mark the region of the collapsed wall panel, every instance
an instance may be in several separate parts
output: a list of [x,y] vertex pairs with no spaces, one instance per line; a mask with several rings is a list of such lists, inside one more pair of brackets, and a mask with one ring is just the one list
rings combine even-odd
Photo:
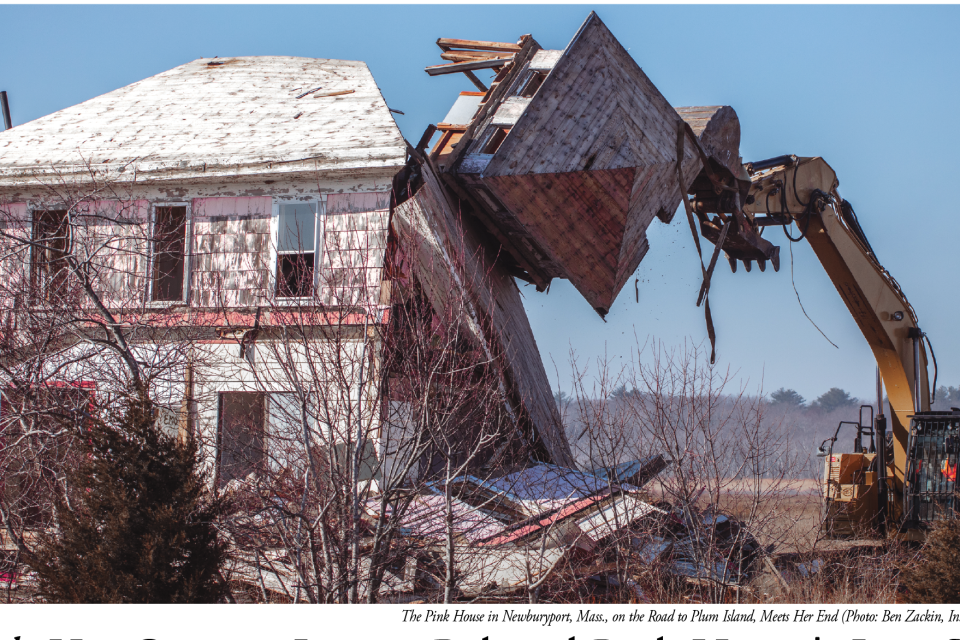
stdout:
[[467,305],[469,329],[481,346],[498,358],[508,397],[518,420],[530,424],[554,464],[574,467],[574,461],[567,442],[545,370],[516,284],[487,243],[483,243],[473,220],[463,214],[453,196],[438,179],[428,161],[424,161],[421,167],[424,184],[415,195],[395,208],[394,219],[400,243],[411,256],[415,274],[431,303],[438,312],[457,302],[452,296],[460,296]]

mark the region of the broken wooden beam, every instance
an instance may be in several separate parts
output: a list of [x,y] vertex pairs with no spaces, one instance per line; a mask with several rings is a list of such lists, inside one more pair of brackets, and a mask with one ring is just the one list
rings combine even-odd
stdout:
[[439,38],[436,43],[442,50],[447,51],[453,48],[473,50],[513,52],[517,52],[522,48],[519,44],[511,43],[467,40],[443,38]]
[[465,62],[478,60],[501,59],[509,59],[513,57],[512,54],[506,54],[495,52],[467,51],[453,50],[455,51],[446,51],[441,54],[441,59],[447,60],[453,62]]
[[452,63],[441,65],[429,66],[424,69],[430,76],[434,76],[485,69],[491,69],[504,66],[510,59],[494,58],[492,59],[458,63]]

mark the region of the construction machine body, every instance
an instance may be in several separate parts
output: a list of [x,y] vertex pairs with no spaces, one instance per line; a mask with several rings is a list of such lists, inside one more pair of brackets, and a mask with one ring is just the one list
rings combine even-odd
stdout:
[[[927,355],[916,313],[891,274],[880,264],[857,219],[853,207],[839,196],[837,173],[820,157],[783,156],[766,161],[744,164],[744,172],[749,178],[748,186],[741,174],[736,187],[743,200],[723,204],[714,191],[691,189],[703,236],[714,241],[725,224],[734,222],[724,235],[722,247],[735,270],[738,259],[749,269],[751,259],[764,268],[763,257],[754,250],[756,230],[773,226],[794,227],[793,235],[786,229],[789,241],[808,241],[874,353],[887,394],[889,411],[884,411],[882,405],[874,421],[879,442],[877,453],[826,454],[824,478],[825,530],[833,535],[849,535],[866,526],[884,528],[885,523],[899,522],[904,537],[917,537],[917,527],[909,524],[904,507],[905,478],[914,461],[909,457],[911,418],[917,416],[922,420],[930,408]],[[889,426],[889,452],[885,445]],[[770,248],[761,248],[770,256]]]

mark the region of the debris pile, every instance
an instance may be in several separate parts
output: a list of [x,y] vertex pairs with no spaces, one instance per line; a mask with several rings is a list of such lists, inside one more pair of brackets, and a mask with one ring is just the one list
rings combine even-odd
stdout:
[[[407,576],[406,588],[393,594],[395,598],[424,598],[443,590],[448,557],[456,563],[456,592],[459,599],[517,597],[558,577],[557,583],[630,588],[640,602],[648,599],[641,585],[645,575],[668,576],[681,582],[709,581],[734,587],[752,576],[759,566],[760,545],[734,518],[711,510],[682,509],[653,497],[646,487],[670,464],[661,454],[607,469],[584,472],[541,463],[497,478],[458,477],[448,482],[432,482],[426,491],[413,497],[398,522],[410,560],[403,564],[416,575]],[[371,499],[365,505],[372,529],[379,518],[392,518],[391,510],[382,513],[379,501]]]

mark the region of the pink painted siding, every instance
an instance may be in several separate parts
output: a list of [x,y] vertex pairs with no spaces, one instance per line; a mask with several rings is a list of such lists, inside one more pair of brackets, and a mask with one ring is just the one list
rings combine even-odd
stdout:
[[272,199],[268,197],[196,198],[192,203],[193,236],[192,241],[191,306],[208,307],[248,307],[266,304],[270,292],[270,263]]
[[325,305],[370,307],[378,304],[389,222],[389,192],[353,194],[333,194],[328,196],[324,219],[323,254],[320,266],[320,299]]
[[[0,237],[0,299],[4,308],[10,308],[14,305],[15,296],[18,292],[23,291],[29,277],[29,266],[30,254],[29,247],[16,240]],[[6,234],[26,240],[30,237],[31,226],[28,217],[27,205],[23,203],[0,204],[0,228]]]
[[14,219],[15,220],[26,220],[27,216],[27,207],[26,203],[9,203],[5,204],[0,204],[0,215],[3,221]]
[[151,250],[149,216],[149,202],[145,200],[125,201],[101,201],[77,203],[76,210],[73,253],[82,262],[90,264],[96,280],[95,288],[99,291],[106,306],[113,309],[136,308],[142,305],[148,288],[148,267]]

